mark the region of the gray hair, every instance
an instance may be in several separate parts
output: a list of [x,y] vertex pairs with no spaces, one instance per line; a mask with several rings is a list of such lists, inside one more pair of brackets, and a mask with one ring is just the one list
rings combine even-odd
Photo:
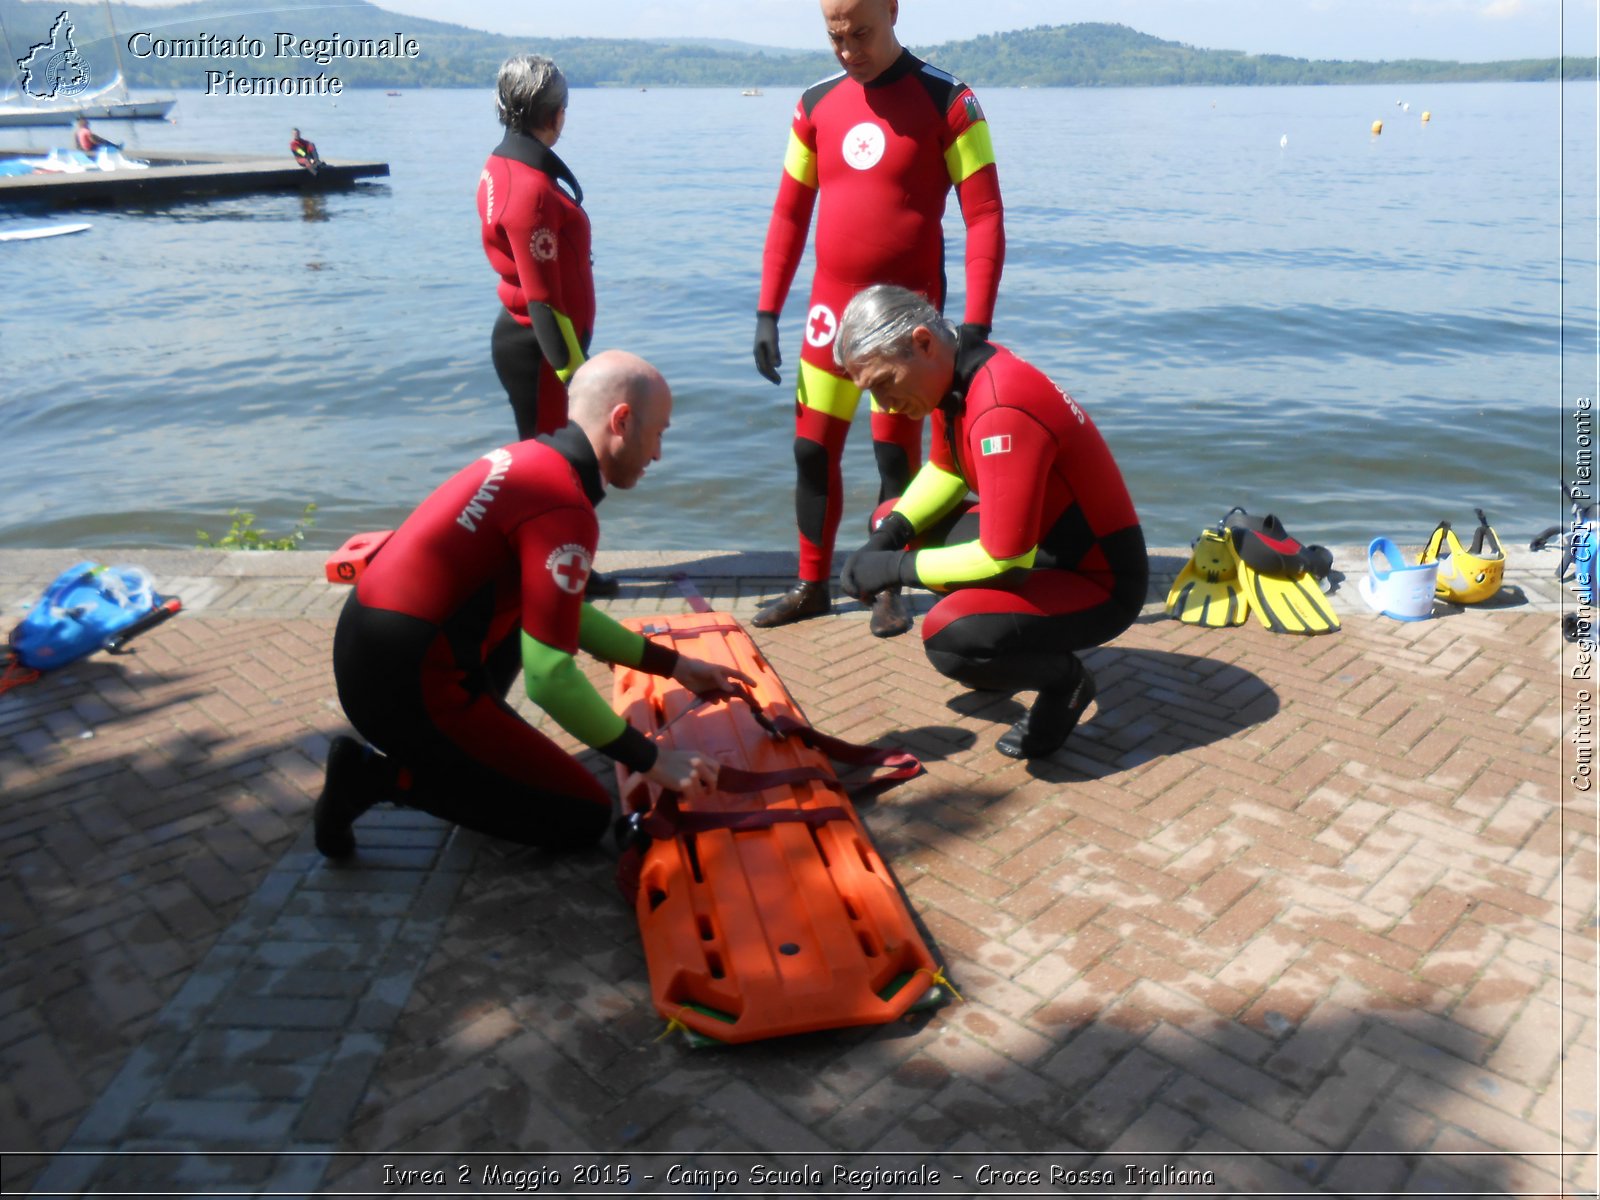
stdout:
[[912,356],[912,332],[921,325],[947,345],[953,348],[958,340],[955,328],[930,301],[920,294],[892,285],[876,285],[857,294],[849,303],[841,317],[833,352],[836,363],[843,368],[866,359],[881,358],[904,360]]
[[527,133],[552,127],[568,101],[568,86],[562,73],[549,57],[525,53],[509,58],[500,69],[497,82],[496,106],[500,122],[509,129]]

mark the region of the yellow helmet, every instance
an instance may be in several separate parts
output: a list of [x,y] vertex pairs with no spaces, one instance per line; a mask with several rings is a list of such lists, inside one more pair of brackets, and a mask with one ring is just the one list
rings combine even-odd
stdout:
[[1439,599],[1462,604],[1480,603],[1494,595],[1502,583],[1505,564],[1504,552],[1483,511],[1476,511],[1479,523],[1469,551],[1462,543],[1447,521],[1441,521],[1418,560],[1423,563],[1437,561],[1439,565],[1436,592]]

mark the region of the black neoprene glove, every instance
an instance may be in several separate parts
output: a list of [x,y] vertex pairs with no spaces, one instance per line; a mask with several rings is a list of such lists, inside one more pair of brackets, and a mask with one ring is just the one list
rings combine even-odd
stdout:
[[988,341],[992,326],[976,323],[961,323],[957,330],[957,356],[959,360]]
[[852,554],[846,562],[840,576],[840,586],[843,593],[865,601],[887,588],[918,585],[914,564],[914,553],[902,550],[873,550],[865,547]]
[[754,348],[754,357],[758,372],[776,385],[782,382],[778,369],[782,362],[779,343],[777,314],[758,310]]
[[892,511],[883,518],[872,532],[862,549],[872,551],[900,550],[907,547],[915,535],[915,531],[910,521],[900,513]]

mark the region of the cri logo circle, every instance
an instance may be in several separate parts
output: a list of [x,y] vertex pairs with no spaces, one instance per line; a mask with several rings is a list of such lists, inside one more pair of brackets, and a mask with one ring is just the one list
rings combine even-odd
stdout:
[[812,307],[808,315],[805,331],[806,340],[812,347],[821,348],[827,346],[832,342],[837,332],[837,320],[834,313],[826,305],[818,304]]
[[881,128],[873,122],[863,122],[850,129],[845,136],[842,149],[845,161],[853,168],[864,171],[876,165],[882,158],[885,148],[885,137]]
[[588,550],[582,545],[570,543],[556,549],[548,556],[546,565],[559,589],[571,595],[579,595],[584,591],[590,572],[590,559]]
[[553,231],[547,228],[540,228],[533,233],[530,244],[530,250],[536,260],[541,261],[551,261],[557,257],[557,240]]

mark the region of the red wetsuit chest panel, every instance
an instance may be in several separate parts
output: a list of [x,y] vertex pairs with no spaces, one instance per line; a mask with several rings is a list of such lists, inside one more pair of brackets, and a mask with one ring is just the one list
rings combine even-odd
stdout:
[[571,320],[580,338],[593,331],[596,306],[592,273],[591,224],[585,211],[546,172],[498,154],[491,154],[481,174],[476,199],[485,254],[500,279],[497,292],[502,303],[520,323],[528,324],[527,307],[530,302],[544,303]]
[[[952,184],[944,155],[965,122],[965,111],[956,99],[953,112],[941,108],[921,74],[929,68],[913,58],[890,83],[865,86],[847,78],[819,85],[811,94],[826,88],[807,113],[804,98],[796,116],[794,132],[816,155],[818,191],[815,251],[819,269],[850,285],[892,282],[923,289],[942,272],[944,255],[942,219]],[[957,96],[966,90],[952,81]]]

